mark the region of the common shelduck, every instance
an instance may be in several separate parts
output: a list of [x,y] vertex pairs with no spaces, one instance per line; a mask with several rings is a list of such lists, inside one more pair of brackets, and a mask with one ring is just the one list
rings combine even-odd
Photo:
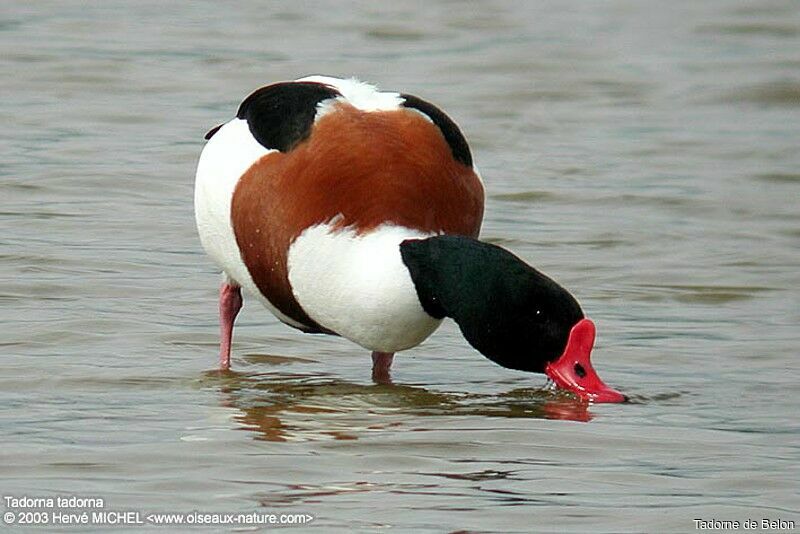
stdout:
[[196,222],[203,247],[223,272],[219,303],[221,332],[220,367],[229,369],[233,323],[242,303],[241,289],[254,296],[281,321],[304,332],[340,335],[372,352],[374,379],[387,380],[394,353],[420,345],[448,316],[456,322],[467,341],[489,359],[507,368],[547,374],[557,385],[593,402],[620,402],[627,398],[601,381],[589,361],[596,330],[570,292],[505,249],[478,240],[484,208],[484,188],[465,138],[456,124],[435,105],[410,94],[383,91],[355,79],[314,76],[261,87],[242,101],[235,118],[209,131],[196,174],[195,205]]

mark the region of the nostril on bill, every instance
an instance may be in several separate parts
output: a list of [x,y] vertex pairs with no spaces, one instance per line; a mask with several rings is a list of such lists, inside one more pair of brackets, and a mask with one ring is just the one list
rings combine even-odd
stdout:
[[584,378],[586,375],[586,371],[584,368],[580,363],[576,363],[574,367],[575,372],[580,378]]

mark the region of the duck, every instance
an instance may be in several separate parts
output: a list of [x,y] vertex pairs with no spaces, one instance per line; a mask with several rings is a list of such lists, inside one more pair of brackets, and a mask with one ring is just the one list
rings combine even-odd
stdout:
[[455,321],[467,342],[485,357],[505,368],[547,375],[555,385],[588,402],[624,402],[628,397],[601,381],[589,359],[597,332],[572,293],[507,249],[478,239],[484,214],[484,184],[465,136],[455,122],[437,106],[412,94],[382,90],[358,79],[317,75],[270,84],[255,90],[240,103],[235,117],[209,130],[197,166],[194,196],[196,227],[205,252],[223,273],[219,292],[220,370],[230,370],[234,321],[243,304],[242,292],[263,304],[278,320],[302,332],[341,336],[372,353],[372,379],[388,383],[394,355],[423,343],[447,317]]

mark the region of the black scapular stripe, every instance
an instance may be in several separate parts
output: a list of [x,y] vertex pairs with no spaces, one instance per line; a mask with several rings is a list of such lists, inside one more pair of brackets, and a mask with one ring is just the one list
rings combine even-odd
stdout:
[[309,136],[315,118],[317,105],[321,101],[340,96],[339,92],[327,85],[314,82],[281,82],[258,89],[242,102],[237,113],[237,118],[247,120],[250,131],[256,140],[266,148],[285,152],[289,151]]
[[451,150],[454,159],[459,162],[471,167],[473,162],[471,152],[468,144],[464,136],[457,125],[440,109],[434,105],[416,96],[407,94],[400,95],[404,100],[403,106],[409,108],[415,109],[429,117],[442,133]]
[[211,139],[215,133],[216,134],[224,125],[225,124],[221,124],[216,126],[210,130],[205,134],[204,139],[207,140]]

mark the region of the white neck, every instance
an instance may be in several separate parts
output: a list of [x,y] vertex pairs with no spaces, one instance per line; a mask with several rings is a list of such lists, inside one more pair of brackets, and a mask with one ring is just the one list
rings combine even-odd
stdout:
[[352,229],[336,230],[332,223],[309,227],[291,245],[288,255],[289,279],[296,299],[310,317],[323,326],[372,351],[393,352],[410,348],[419,344],[435,330],[441,322],[428,315],[422,308],[408,270],[402,260],[399,246],[404,239],[430,237],[413,229],[390,225],[384,225],[364,235],[357,235]]

